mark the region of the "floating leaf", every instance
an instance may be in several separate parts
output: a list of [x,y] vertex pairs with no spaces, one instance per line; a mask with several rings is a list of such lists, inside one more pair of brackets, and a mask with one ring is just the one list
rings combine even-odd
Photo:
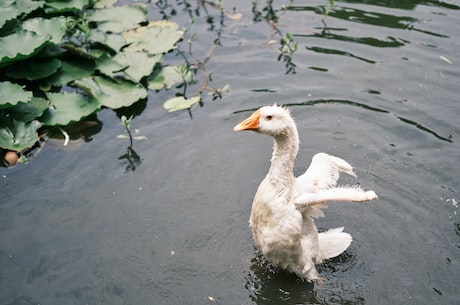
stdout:
[[139,84],[124,80],[116,81],[102,77],[95,77],[91,78],[87,78],[74,82],[75,86],[83,90],[97,100],[99,104],[110,108],[117,109],[123,107],[127,107],[138,101],[147,97],[147,90]]
[[169,89],[175,84],[180,83],[185,81],[187,83],[191,81],[192,75],[190,71],[187,71],[184,76],[180,71],[180,66],[165,66],[158,70],[153,73],[152,77],[148,79],[148,88],[151,90],[160,90],[164,88]]
[[6,81],[0,83],[0,109],[4,108],[8,108],[20,102],[27,102],[31,100],[32,96],[32,92],[24,90],[22,86]]
[[133,52],[121,52],[116,55],[117,56],[111,57],[106,56],[96,61],[98,69],[104,74],[110,77],[121,76],[134,81],[138,82],[144,77],[151,74],[154,67],[157,63],[161,61],[162,57],[161,55],[151,56],[145,53]]
[[19,103],[12,107],[6,110],[13,119],[18,120],[25,122],[31,121],[40,117],[49,106],[47,100],[43,98],[37,97],[33,97],[30,101],[26,103]]
[[243,16],[243,14],[241,13],[236,13],[234,14],[226,14],[226,16],[228,19],[235,20],[240,20]]
[[47,59],[36,58],[32,58],[32,59],[16,63],[12,69],[7,73],[7,76],[18,79],[36,80],[45,78],[57,72],[57,71],[61,65],[61,61],[55,58]]
[[165,53],[175,48],[175,44],[184,36],[184,32],[180,31],[177,23],[165,20],[161,21],[150,22],[147,26],[124,32],[121,34],[130,45],[123,50],[128,51],[145,51],[151,54],[158,54]]
[[123,107],[127,107],[133,104],[138,101],[147,97],[147,91],[144,87],[139,84],[126,81],[115,82],[115,81],[101,77],[95,77],[94,80],[98,85],[101,89],[101,94],[96,97],[101,104],[105,106],[110,108],[117,109]]
[[22,14],[26,14],[31,12],[44,5],[44,1],[22,0],[20,1],[1,1],[0,6],[0,28],[9,20],[14,19]]
[[112,49],[115,53],[116,52],[120,51],[122,47],[126,45],[126,41],[124,39],[121,35],[112,33],[108,33],[100,30],[97,28],[93,29],[91,29],[88,34],[88,38],[93,41],[97,41],[99,44],[104,45],[108,48]]
[[200,102],[201,100],[201,96],[197,96],[187,99],[182,96],[178,96],[180,97],[175,97],[168,100],[163,104],[163,106],[167,111],[171,112],[175,111],[188,109],[192,107],[195,104]]
[[93,74],[95,70],[95,66],[93,61],[80,58],[70,58],[62,60],[60,69],[46,80],[51,84],[56,85],[64,85],[72,81],[88,77]]
[[137,5],[125,6],[115,7],[105,9],[95,10],[88,15],[88,20],[97,24],[99,29],[103,31],[119,33],[125,30],[136,28],[139,24],[147,21],[147,11],[141,6]]
[[104,8],[111,7],[119,0],[99,0],[94,3],[94,8]]
[[95,99],[82,94],[65,92],[61,93],[46,93],[51,105],[44,114],[43,121],[45,126],[67,125],[73,122],[78,122],[83,118],[88,116],[100,108],[100,104]]
[[94,98],[96,98],[99,96],[103,95],[102,89],[100,87],[94,80],[93,78],[89,77],[72,82],[72,86],[73,86],[80,89],[86,93]]
[[102,73],[103,74],[109,77],[115,77],[118,72],[126,70],[129,66],[127,64],[123,64],[119,62],[113,57],[112,57],[106,53],[98,58],[96,61],[96,69]]
[[31,31],[44,36],[51,35],[51,42],[58,44],[62,41],[62,39],[66,34],[67,27],[66,24],[66,18],[62,16],[61,17],[57,17],[49,19],[39,18],[35,18],[29,19],[23,22],[23,28],[26,30]]
[[46,9],[47,13],[62,13],[74,11],[79,11],[89,5],[90,0],[67,0],[65,1],[46,1]]
[[0,118],[0,147],[6,149],[20,152],[25,149],[33,146],[38,140],[37,130],[43,125],[35,120],[27,123],[20,121],[15,120],[11,118]]
[[16,61],[25,59],[31,57],[40,51],[50,40],[50,35],[39,35],[34,32],[26,31],[20,31],[13,34],[4,37],[0,37],[0,67],[8,63]]

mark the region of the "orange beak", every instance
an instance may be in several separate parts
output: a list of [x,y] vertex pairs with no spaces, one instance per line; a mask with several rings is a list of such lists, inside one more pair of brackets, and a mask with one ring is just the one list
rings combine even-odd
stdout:
[[256,110],[252,115],[245,120],[240,123],[234,127],[234,131],[251,130],[257,130],[259,127],[260,111],[258,110]]

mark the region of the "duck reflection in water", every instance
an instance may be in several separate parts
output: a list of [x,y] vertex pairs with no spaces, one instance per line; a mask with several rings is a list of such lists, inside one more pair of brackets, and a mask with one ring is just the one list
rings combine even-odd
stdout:
[[[349,271],[351,267],[356,264],[356,258],[348,251],[335,258],[329,260],[318,268],[327,281],[321,285],[315,285],[315,283],[306,281],[301,279],[294,274],[270,264],[259,251],[255,250],[257,252],[250,263],[249,269],[246,273],[245,280],[245,288],[248,290],[251,301],[258,305],[279,304],[343,304],[358,305],[365,304],[365,298],[356,289],[359,285],[349,278],[345,279],[343,273]],[[349,281],[351,285],[344,285],[342,281]]]

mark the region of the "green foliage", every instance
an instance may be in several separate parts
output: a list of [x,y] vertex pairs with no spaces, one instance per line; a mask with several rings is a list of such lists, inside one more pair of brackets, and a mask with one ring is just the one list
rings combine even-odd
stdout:
[[32,96],[32,92],[24,90],[22,86],[6,81],[4,82],[0,82],[0,108],[8,108],[17,104],[21,102],[26,103],[31,100]]
[[176,23],[169,21],[149,22],[144,5],[132,5],[112,6],[115,1],[105,0],[98,1],[84,0],[55,1],[7,0],[0,3],[0,148],[19,152],[34,145],[38,140],[38,130],[43,127],[50,128],[68,125],[79,121],[105,107],[115,109],[129,106],[140,100],[147,98],[148,90],[158,90],[171,87],[174,83],[190,81],[191,76],[173,72],[176,68],[162,65],[163,54],[175,48],[178,41],[182,39],[184,34]]
[[0,118],[0,123],[2,127],[0,129],[0,147],[8,147],[12,150],[17,151],[21,151],[26,148],[33,146],[38,139],[37,131],[41,126],[43,124],[35,120],[28,122],[18,121],[11,118]]
[[91,114],[100,108],[100,105],[97,100],[89,96],[77,93],[69,93],[64,92],[60,93],[47,93],[47,97],[50,102],[50,106],[44,114],[42,118],[44,125],[49,126],[62,126],[77,122]]
[[177,96],[179,97],[175,97],[168,100],[164,103],[164,108],[170,112],[181,110],[188,109],[201,101],[201,96],[197,96],[189,98],[188,99],[183,96]]
[[175,43],[182,38],[183,32],[179,30],[179,26],[175,23],[169,21],[163,20],[164,21],[150,22],[146,27],[142,27],[127,31],[122,33],[122,36],[129,45],[125,50],[129,52],[132,51],[142,51],[144,50],[150,54],[156,54],[165,53],[174,48]]

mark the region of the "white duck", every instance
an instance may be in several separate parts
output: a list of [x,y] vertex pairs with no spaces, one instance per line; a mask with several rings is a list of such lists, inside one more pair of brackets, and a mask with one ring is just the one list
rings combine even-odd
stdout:
[[234,131],[251,130],[274,137],[274,145],[270,168],[267,175],[259,186],[252,205],[251,215],[249,220],[255,242],[257,246],[268,261],[301,277],[310,281],[321,279],[314,265],[324,260],[337,256],[347,249],[352,240],[351,235],[343,232],[343,227],[329,230],[319,234],[312,217],[319,217],[324,216],[322,209],[326,207],[325,202],[332,201],[351,201],[358,202],[376,199],[377,195],[372,191],[364,191],[357,187],[336,187],[340,171],[355,176],[352,168],[345,160],[323,153],[319,153],[314,156],[310,165],[304,174],[296,178],[293,171],[295,159],[298,152],[299,140],[296,126],[288,110],[282,107],[274,105],[262,107],[241,123],[235,126]]

